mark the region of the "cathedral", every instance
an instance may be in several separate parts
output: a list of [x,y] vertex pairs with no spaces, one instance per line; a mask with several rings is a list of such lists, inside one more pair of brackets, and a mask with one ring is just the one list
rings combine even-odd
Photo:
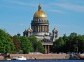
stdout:
[[46,13],[43,11],[41,5],[38,5],[38,10],[34,13],[33,18],[31,22],[31,28],[29,28],[23,32],[23,36],[27,36],[28,37],[33,35],[36,36],[36,37],[39,41],[40,39],[43,46],[44,46],[45,52],[46,53],[50,53],[51,52],[51,48],[53,44],[53,43],[57,37],[58,36],[58,32],[57,29],[54,28],[50,34],[49,29],[49,21],[48,21]]

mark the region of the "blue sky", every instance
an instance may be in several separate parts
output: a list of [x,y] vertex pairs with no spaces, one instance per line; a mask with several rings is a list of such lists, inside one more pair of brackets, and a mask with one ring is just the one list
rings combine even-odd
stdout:
[[0,0],[0,27],[1,29],[5,29],[9,34],[14,35],[18,33],[21,33],[21,35],[26,28],[27,30],[30,25],[31,21],[33,18],[33,16],[35,12],[38,8],[38,6],[39,2],[42,6],[42,8],[46,13],[47,14],[50,25],[50,30],[51,32],[54,27],[57,28],[58,32],[59,32],[59,36],[61,36],[66,33],[68,36],[71,32],[75,32],[79,34],[84,34],[84,27],[83,29],[84,25],[84,0]]

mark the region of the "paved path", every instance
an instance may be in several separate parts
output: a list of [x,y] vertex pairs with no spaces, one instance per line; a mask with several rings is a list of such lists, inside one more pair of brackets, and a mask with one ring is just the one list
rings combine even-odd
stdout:
[[11,59],[13,57],[23,56],[27,58],[28,59],[67,59],[65,58],[69,55],[67,54],[10,54]]

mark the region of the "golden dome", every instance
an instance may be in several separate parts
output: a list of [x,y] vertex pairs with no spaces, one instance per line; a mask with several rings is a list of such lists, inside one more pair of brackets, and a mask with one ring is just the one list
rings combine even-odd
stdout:
[[34,17],[47,17],[47,16],[44,11],[42,11],[40,4],[38,7],[38,11],[35,12]]

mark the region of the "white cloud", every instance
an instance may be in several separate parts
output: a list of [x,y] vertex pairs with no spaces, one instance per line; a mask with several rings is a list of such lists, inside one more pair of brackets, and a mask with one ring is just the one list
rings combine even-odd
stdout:
[[84,5],[80,5],[67,3],[56,3],[52,5],[57,6],[70,10],[80,12],[84,12]]
[[30,6],[35,7],[35,5],[31,3],[19,1],[13,0],[5,0],[3,1],[10,4],[8,5],[15,5],[26,6]]
[[63,14],[65,13],[60,10],[57,10],[53,9],[48,11],[55,13]]
[[[54,10],[50,10],[53,12],[63,13],[61,12],[63,11],[56,10],[54,9],[52,8],[57,6],[68,10],[70,10],[80,12],[84,12],[84,5],[75,4],[71,4],[73,3],[66,1],[68,0],[63,0],[52,4],[51,3],[45,4],[43,4],[43,6],[49,8],[50,8]],[[2,1],[7,2],[15,5],[26,6],[36,7],[37,4],[33,3],[25,2],[23,2],[19,0],[4,0]]]

